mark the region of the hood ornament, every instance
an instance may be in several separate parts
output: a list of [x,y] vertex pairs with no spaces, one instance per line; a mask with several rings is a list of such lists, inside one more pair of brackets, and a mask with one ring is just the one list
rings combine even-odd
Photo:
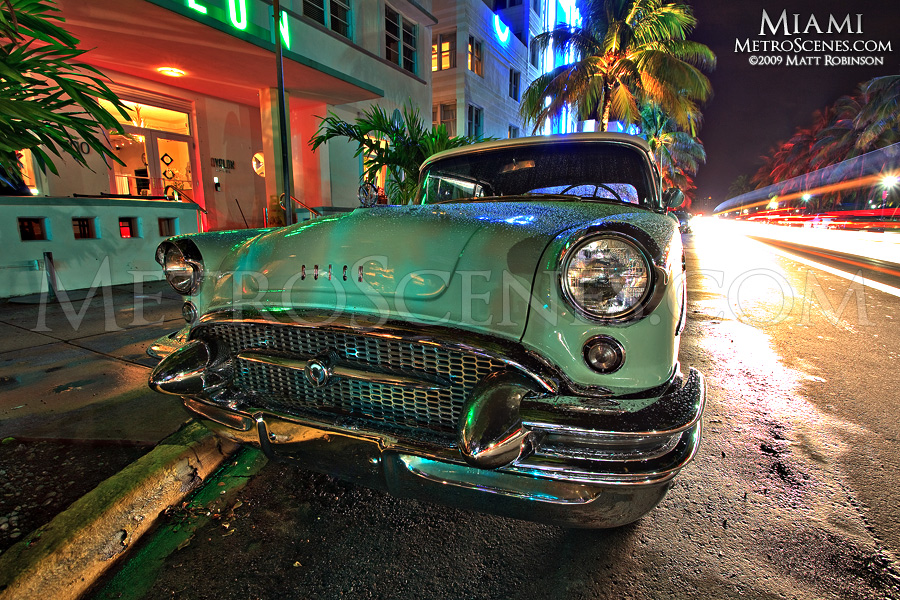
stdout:
[[372,182],[365,182],[358,188],[358,197],[362,207],[369,208],[375,205],[378,200],[378,189]]

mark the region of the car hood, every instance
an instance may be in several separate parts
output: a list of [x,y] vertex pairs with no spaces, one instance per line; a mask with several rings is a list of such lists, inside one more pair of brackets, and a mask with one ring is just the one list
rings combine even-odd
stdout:
[[519,340],[524,330],[535,272],[556,269],[555,258],[539,265],[547,245],[563,231],[601,223],[661,219],[658,215],[631,206],[584,202],[541,202],[533,201],[373,207],[334,217],[326,217],[269,232],[240,248],[222,263],[209,311],[240,306],[271,310],[311,311],[336,315],[365,314],[388,320],[398,319],[432,325],[445,325]]

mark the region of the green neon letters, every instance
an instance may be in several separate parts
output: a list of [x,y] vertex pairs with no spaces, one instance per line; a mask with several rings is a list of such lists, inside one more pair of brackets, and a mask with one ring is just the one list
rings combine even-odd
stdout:
[[[247,17],[246,0],[229,0],[229,17],[233,26],[241,30],[245,30],[247,27]],[[240,16],[238,18],[238,12]]]
[[194,0],[187,0],[187,4],[189,8],[193,9],[203,14],[207,14],[207,8],[204,6],[199,4]]
[[290,51],[290,37],[289,24],[287,18],[287,13],[282,13],[281,15],[280,30],[284,46]]
[[[190,9],[214,19],[219,22],[230,26],[237,30],[249,33],[257,37],[265,36],[264,30],[268,29],[269,39],[275,44],[277,36],[272,30],[272,20],[269,21],[269,26],[262,29],[259,23],[252,22],[253,6],[248,7],[248,0],[220,0],[212,2],[204,0],[183,0],[184,4]],[[281,14],[278,28],[280,32],[283,47],[290,50],[291,46],[291,40],[290,21],[288,12],[284,11]],[[259,4],[265,7],[263,3],[258,0],[249,0],[253,4]],[[268,13],[272,19],[272,7],[269,6]],[[225,6],[227,2],[227,20],[225,16]],[[209,4],[213,4],[211,13]],[[258,17],[266,13],[258,13]]]

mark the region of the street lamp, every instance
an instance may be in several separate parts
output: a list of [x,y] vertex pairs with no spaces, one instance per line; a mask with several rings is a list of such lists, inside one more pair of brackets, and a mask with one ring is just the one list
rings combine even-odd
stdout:
[[881,209],[885,208],[886,201],[890,190],[897,186],[898,182],[900,182],[900,177],[893,175],[887,175],[882,178],[881,183],[883,187]]

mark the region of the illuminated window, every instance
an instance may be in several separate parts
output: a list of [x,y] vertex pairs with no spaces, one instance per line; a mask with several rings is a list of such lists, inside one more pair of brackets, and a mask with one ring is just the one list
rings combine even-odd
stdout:
[[170,237],[178,234],[178,218],[158,218],[159,234],[162,237]]
[[26,149],[17,153],[21,167],[20,173],[25,184],[29,189],[33,195],[37,195],[39,192],[37,185],[37,173],[35,169],[33,154],[30,149]]
[[391,62],[414,74],[416,73],[417,25],[388,6],[385,6],[385,58]]
[[318,23],[347,38],[351,38],[350,31],[350,8],[348,0],[303,0],[302,9],[304,16]]
[[18,226],[21,240],[26,241],[50,240],[47,224],[47,219],[43,217],[34,218],[20,217],[18,220]]
[[116,156],[121,162],[111,164],[110,187],[114,194],[125,196],[171,196],[173,189],[192,200],[200,200],[194,190],[194,170],[192,165],[194,152],[194,141],[191,131],[189,105],[185,102],[183,111],[177,104],[170,108],[123,100],[128,118],[123,118],[107,101],[99,100],[121,122],[124,133],[108,132],[110,145]]
[[508,130],[508,138],[512,139],[517,138],[520,136],[520,132],[519,127],[513,125],[509,125]]
[[467,135],[471,137],[481,138],[483,134],[483,110],[480,108],[473,105],[468,105],[467,131]]
[[482,42],[473,36],[469,36],[468,49],[468,69],[480,76],[483,76],[483,57]]
[[96,218],[92,217],[83,217],[79,218],[72,218],[72,222],[74,237],[76,239],[97,239],[98,237],[96,230]]
[[447,103],[449,104],[433,105],[432,120],[433,127],[443,124],[450,136],[456,135],[456,103]]
[[432,54],[432,71],[437,71],[451,69],[456,67],[456,31],[448,33],[438,34],[433,35]]
[[119,224],[120,236],[123,238],[139,238],[140,237],[138,217],[119,217]]
[[520,80],[521,74],[517,71],[513,69],[510,69],[509,74],[509,97],[516,101],[519,101]]
[[127,101],[123,101],[128,118],[124,118],[111,103],[103,99],[98,99],[98,103],[114,116],[119,123],[145,129],[150,129],[184,135],[191,135],[189,116],[186,112],[172,110],[155,106]]

